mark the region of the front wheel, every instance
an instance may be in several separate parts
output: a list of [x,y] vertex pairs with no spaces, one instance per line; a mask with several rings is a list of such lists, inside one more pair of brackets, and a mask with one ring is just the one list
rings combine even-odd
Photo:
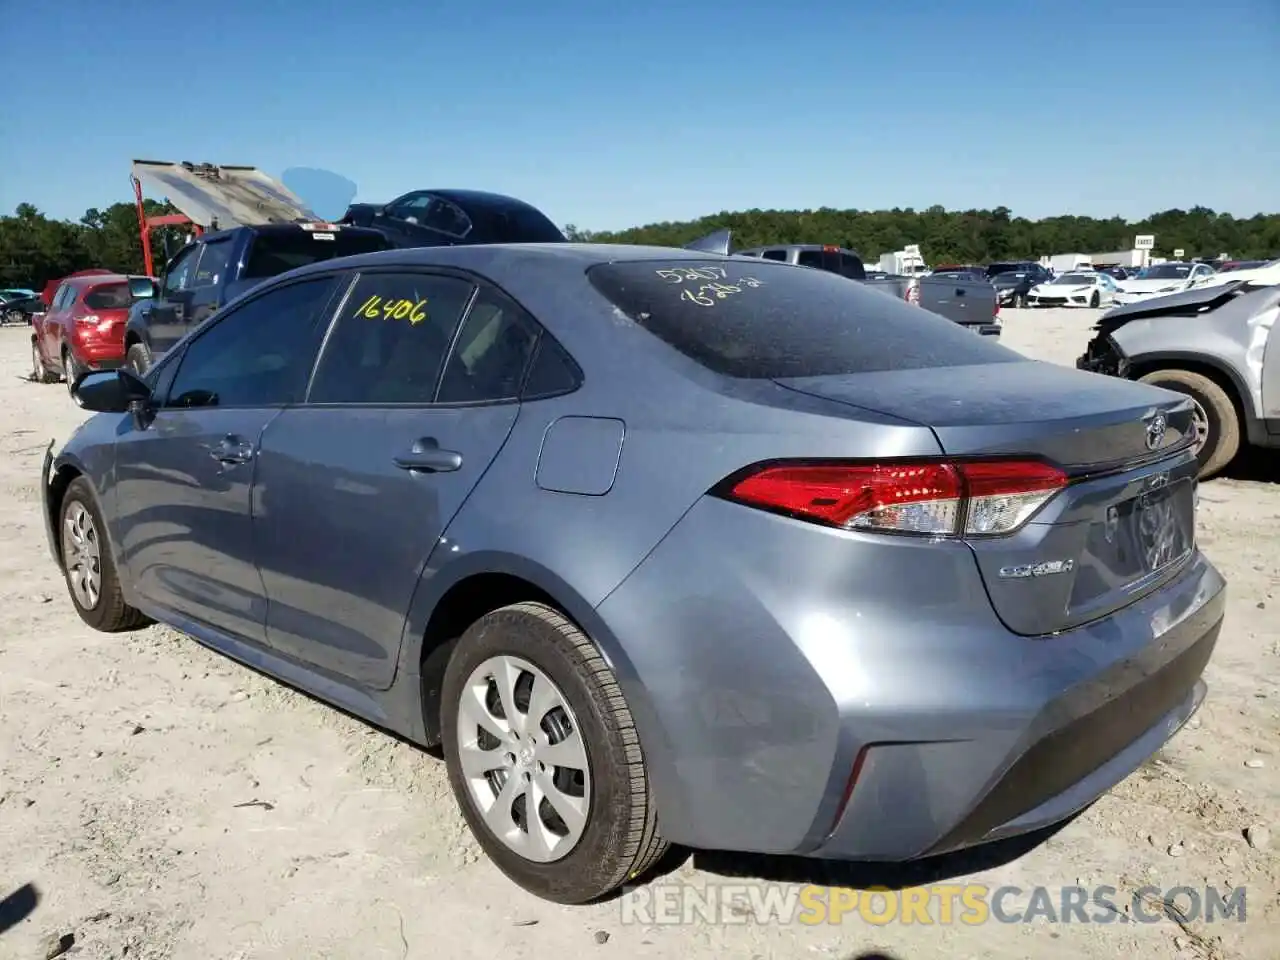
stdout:
[[1027,306],[1027,298],[1025,294],[1020,293],[1015,295],[1013,305],[1017,309],[1025,309]]
[[1099,307],[1101,301],[1100,294],[1096,291],[1094,291],[1090,299],[1089,305],[1091,308],[1095,308]]
[[68,486],[61,505],[59,527],[61,560],[68,591],[78,614],[87,625],[104,633],[135,629],[150,623],[142,613],[125,603],[101,515],[91,487],[83,477],[77,477]]
[[1177,369],[1165,369],[1151,372],[1140,377],[1140,381],[1175,391],[1189,397],[1194,403],[1193,424],[1196,436],[1194,449],[1200,466],[1199,479],[1208,479],[1224,470],[1238,453],[1241,440],[1239,418],[1231,398],[1219,384],[1199,373]]
[[665,850],[635,724],[612,671],[589,639],[559,612],[543,604],[528,602],[505,607],[483,616],[462,635],[446,669],[442,693],[442,731],[450,782],[467,822],[485,852],[509,878],[532,894],[558,903],[579,904],[599,899],[650,868]]
[[152,353],[144,343],[136,342],[129,346],[126,356],[126,366],[139,377],[144,376],[152,365]]

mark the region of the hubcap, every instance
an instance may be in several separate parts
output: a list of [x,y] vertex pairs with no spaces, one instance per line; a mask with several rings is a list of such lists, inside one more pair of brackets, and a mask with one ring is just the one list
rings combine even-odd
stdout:
[[1195,437],[1193,452],[1198,456],[1208,440],[1209,434],[1209,421],[1207,413],[1199,401],[1192,398],[1194,406],[1192,423]]
[[591,781],[586,749],[575,714],[560,689],[538,668],[518,657],[503,655],[485,661],[471,673],[458,706],[457,741],[459,761],[469,792],[490,831],[508,847],[530,861],[545,863],[563,858],[576,846],[586,828],[591,798]]
[[95,609],[100,597],[101,583],[101,557],[99,540],[91,514],[80,501],[74,501],[68,508],[64,516],[62,539],[63,558],[71,588],[79,604],[86,610]]

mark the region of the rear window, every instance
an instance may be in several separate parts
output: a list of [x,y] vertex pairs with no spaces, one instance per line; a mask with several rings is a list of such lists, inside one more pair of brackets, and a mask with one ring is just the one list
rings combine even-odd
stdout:
[[638,325],[710,371],[730,377],[750,379],[819,376],[1018,361],[1021,356],[938,315],[832,273],[760,262],[751,264],[729,260],[621,261],[592,267],[587,276],[597,290]]
[[114,283],[91,288],[84,296],[83,303],[87,308],[96,310],[119,309],[129,309],[132,300],[127,283]]
[[[391,244],[377,233],[357,233],[343,229],[326,234],[298,229],[257,234],[254,239],[242,277],[246,279],[258,279],[276,276],[290,270],[324,260],[387,249]],[[321,235],[332,239],[317,239]]]

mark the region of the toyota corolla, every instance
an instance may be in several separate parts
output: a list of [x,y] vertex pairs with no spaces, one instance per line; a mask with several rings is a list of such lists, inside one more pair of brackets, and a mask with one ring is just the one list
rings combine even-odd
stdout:
[[1158,750],[1197,708],[1224,611],[1224,580],[1196,547],[1192,402],[1171,391],[1028,360],[946,320],[820,270],[671,249],[560,244],[409,249],[327,261],[277,277],[228,305],[183,339],[143,380],[127,371],[83,375],[72,393],[93,415],[44,467],[43,498],[50,544],[80,617],[103,632],[139,628],[154,620],[423,745],[442,744],[456,799],[485,851],[518,885],[559,903],[587,902],[644,873],[668,845],[853,859],[907,860],[1033,830],[1078,812]]

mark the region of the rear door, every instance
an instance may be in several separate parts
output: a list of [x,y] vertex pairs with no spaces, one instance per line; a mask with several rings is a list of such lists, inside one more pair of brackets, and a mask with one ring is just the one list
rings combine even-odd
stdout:
[[160,405],[149,422],[125,418],[116,446],[116,494],[120,525],[121,556],[141,594],[149,603],[238,639],[265,643],[265,598],[253,551],[251,495],[261,432],[288,404],[300,400],[317,353],[334,280],[322,275],[275,287],[227,312],[162,366],[162,375],[173,379],[158,395]]
[[54,369],[61,369],[61,347],[63,340],[63,324],[66,318],[66,310],[75,295],[76,289],[72,283],[63,283],[58,288],[43,319],[37,332],[40,342],[41,351],[46,359]]
[[400,269],[363,273],[340,306],[304,405],[286,410],[264,433],[255,490],[255,546],[268,599],[268,641],[281,653],[369,687],[384,689],[391,684],[411,600],[431,551],[507,439],[517,415],[520,381],[537,337],[538,326],[501,294],[460,276]]

